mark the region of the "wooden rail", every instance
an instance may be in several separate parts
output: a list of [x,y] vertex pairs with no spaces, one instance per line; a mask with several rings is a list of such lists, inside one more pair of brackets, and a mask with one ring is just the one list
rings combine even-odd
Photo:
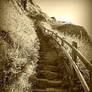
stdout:
[[[71,68],[71,73],[72,71],[74,76],[74,72],[77,74],[78,77],[82,85],[82,87],[83,87],[85,92],[92,92],[92,64],[78,51],[76,47],[75,49],[76,46],[72,46],[75,44],[72,45],[69,43],[64,39],[60,37],[55,33],[54,32],[43,27],[41,28],[42,30],[42,34],[43,32],[44,36],[49,36],[53,37],[53,38],[62,49],[69,60],[71,65],[70,69]],[[88,85],[84,78],[77,65],[76,66],[77,58],[78,56],[79,58],[84,64],[86,68],[87,69],[88,69],[91,75],[90,76],[90,83],[89,84],[91,85]],[[71,48],[73,53],[71,57],[70,55],[67,51],[64,46],[64,44],[66,44]],[[74,69],[74,71],[73,73],[73,70],[72,69]]]

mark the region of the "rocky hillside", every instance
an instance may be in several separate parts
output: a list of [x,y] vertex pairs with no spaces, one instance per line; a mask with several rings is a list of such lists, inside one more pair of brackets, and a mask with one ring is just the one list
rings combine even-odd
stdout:
[[90,43],[91,42],[91,38],[89,36],[87,32],[84,28],[84,27],[78,25],[70,24],[65,23],[64,25],[62,22],[62,25],[54,25],[53,28],[58,30],[59,32],[69,35],[74,36],[74,34],[76,38],[77,37],[82,40],[88,41]]
[[[53,24],[53,20],[47,16],[44,12],[42,12],[39,6],[32,0],[0,0],[0,92],[29,92],[31,91],[32,77],[35,73],[35,69],[37,65],[37,62],[40,57],[39,56],[39,50],[40,48],[39,43],[40,45],[39,40],[36,31],[36,26],[37,22],[38,24],[40,23],[41,25],[49,29],[52,29],[51,24]],[[29,80],[30,78],[30,82]],[[39,20],[39,23],[38,22]]]
[[42,12],[38,5],[32,0],[0,0],[0,92],[28,92],[29,88],[31,88],[31,82],[28,81],[30,76],[32,76],[35,72],[36,62],[38,61],[39,55],[39,40],[35,31],[36,27],[34,22],[35,22],[38,20],[43,21],[47,23],[49,23],[50,19],[49,18],[46,14]]

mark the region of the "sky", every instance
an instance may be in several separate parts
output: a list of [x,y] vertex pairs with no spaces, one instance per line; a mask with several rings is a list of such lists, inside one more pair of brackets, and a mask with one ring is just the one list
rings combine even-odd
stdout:
[[64,20],[62,21],[72,22],[74,24],[84,26],[84,27],[88,32],[91,37],[92,35],[92,26],[91,28],[92,24],[92,0],[35,0],[35,1],[46,14],[51,17],[53,16],[54,17],[58,20]]

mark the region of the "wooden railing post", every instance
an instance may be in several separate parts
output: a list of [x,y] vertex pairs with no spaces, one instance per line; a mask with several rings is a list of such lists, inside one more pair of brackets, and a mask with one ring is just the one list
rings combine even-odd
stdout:
[[[77,60],[77,56],[76,53],[72,50],[72,58],[75,62],[76,64]],[[72,44],[72,46],[76,48],[77,50],[77,42],[73,41]]]
[[64,41],[63,41],[65,38],[63,36],[62,40],[62,44],[60,45],[64,46]]
[[[72,58],[75,63],[77,63],[77,56],[74,50],[72,50]],[[72,44],[72,46],[76,48],[77,50],[77,42],[73,41]],[[73,70],[73,79],[77,78],[76,77],[76,74],[74,68]]]
[[64,46],[64,43],[62,39],[62,46]]

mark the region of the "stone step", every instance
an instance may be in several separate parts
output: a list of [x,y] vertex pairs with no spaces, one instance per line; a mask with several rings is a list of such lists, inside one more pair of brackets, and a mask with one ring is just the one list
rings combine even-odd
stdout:
[[44,52],[51,50],[47,47],[40,47],[45,49],[44,50],[40,49],[41,53],[42,52],[46,51]]
[[53,52],[54,53],[47,52],[44,54],[40,54],[41,57],[45,59],[52,60],[52,61],[57,59],[57,54]]
[[54,80],[42,79],[37,79],[35,84],[34,87],[37,88],[43,89],[46,88],[51,88],[49,87],[56,88],[61,88],[62,83],[63,82],[59,80],[59,81]]
[[50,88],[45,89],[48,91],[46,92],[66,92],[68,91],[64,89],[60,89]]
[[44,89],[32,89],[32,92],[48,92]]
[[41,57],[40,60],[44,62],[50,62],[55,63],[56,62],[56,58],[51,59],[53,58],[52,57],[48,57],[44,56],[45,57]]
[[49,48],[49,45],[47,43],[41,42],[40,46],[43,47],[44,47],[44,46]]
[[48,88],[46,89],[33,89],[33,91],[31,92],[69,92],[67,90],[63,89],[58,89],[52,88]]
[[41,52],[40,53],[40,54],[44,54],[48,51],[43,51]]
[[41,56],[42,55],[46,54],[49,50],[50,49],[46,50],[46,48],[44,51],[40,51]]
[[49,65],[39,64],[39,67],[38,65],[37,70],[46,70],[54,72],[58,72],[59,70],[60,69],[56,66]]
[[47,44],[43,43],[40,44],[41,47],[45,47],[49,48]]
[[48,65],[57,66],[57,62],[55,61],[53,61],[45,59],[41,59],[40,62],[36,63],[39,64]]
[[57,73],[55,72],[53,72],[45,70],[38,70],[37,72],[37,76],[38,78],[42,78],[50,80],[57,80],[55,79],[59,80],[60,79],[58,71]]

